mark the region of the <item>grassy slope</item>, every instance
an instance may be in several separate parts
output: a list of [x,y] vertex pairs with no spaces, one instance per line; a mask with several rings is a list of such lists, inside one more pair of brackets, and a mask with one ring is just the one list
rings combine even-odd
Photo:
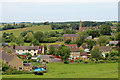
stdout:
[[60,29],[56,30],[52,30],[50,25],[39,25],[41,26],[36,26],[23,28],[15,29],[5,30],[1,32],[4,33],[5,32],[12,33],[17,36],[18,35],[22,32],[28,30],[33,30],[34,32],[39,31],[45,32],[50,31],[57,31],[62,32],[64,30]]
[[49,69],[47,73],[43,73],[45,74],[41,76],[42,75],[27,74],[11,75],[3,75],[3,78],[117,78],[118,76],[118,63],[109,63],[93,64],[71,64],[55,63],[49,63],[48,66]]

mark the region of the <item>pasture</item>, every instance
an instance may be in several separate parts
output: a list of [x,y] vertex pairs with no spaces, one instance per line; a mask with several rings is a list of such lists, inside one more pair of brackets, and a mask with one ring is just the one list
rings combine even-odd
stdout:
[[[41,75],[27,74],[23,74],[7,75],[2,75],[3,78],[118,78],[118,63],[96,63],[88,64],[90,63],[86,64],[82,63],[76,64],[72,64],[56,63],[48,63],[48,72],[46,73],[43,74],[45,75]],[[34,65],[36,65],[35,63]]]

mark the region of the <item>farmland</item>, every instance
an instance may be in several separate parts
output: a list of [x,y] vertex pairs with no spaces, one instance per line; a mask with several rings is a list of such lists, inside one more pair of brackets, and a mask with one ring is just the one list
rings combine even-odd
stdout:
[[95,64],[97,63],[89,64],[90,63],[86,64],[81,63],[79,64],[72,64],[56,63],[49,63],[48,66],[48,72],[46,73],[43,74],[45,75],[40,75],[28,74],[24,74],[8,75],[4,75],[1,77],[6,78],[118,78],[118,63],[99,63]]
[[51,31],[55,31],[62,32],[63,30],[64,29],[52,30],[50,25],[41,25],[39,26],[35,26],[23,28],[14,29],[6,30],[2,31],[2,33],[7,32],[8,33],[12,33],[16,36],[17,36],[22,32],[27,30],[31,30],[35,32],[40,31],[44,32]]

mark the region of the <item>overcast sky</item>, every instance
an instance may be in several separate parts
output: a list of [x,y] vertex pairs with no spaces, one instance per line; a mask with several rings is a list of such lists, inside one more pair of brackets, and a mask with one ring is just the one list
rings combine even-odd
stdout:
[[55,21],[77,21],[82,20],[99,21],[118,20],[118,2],[2,2],[1,8],[2,10],[1,14],[2,12],[1,18],[2,22],[12,22],[29,21],[34,22]]

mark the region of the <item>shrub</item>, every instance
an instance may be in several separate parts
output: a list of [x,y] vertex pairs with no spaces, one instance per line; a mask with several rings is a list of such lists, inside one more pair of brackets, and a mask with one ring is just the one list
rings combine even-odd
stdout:
[[66,60],[65,59],[64,63],[67,64],[70,62]]

